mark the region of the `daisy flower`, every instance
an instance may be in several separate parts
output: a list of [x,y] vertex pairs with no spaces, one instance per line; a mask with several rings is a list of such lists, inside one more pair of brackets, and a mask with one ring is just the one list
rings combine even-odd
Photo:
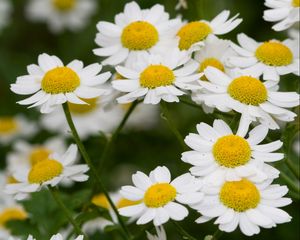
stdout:
[[176,221],[180,221],[188,216],[188,209],[181,204],[195,204],[202,200],[203,194],[197,191],[201,188],[200,181],[189,174],[189,173],[182,175],[171,181],[171,176],[169,170],[165,167],[158,167],[150,172],[149,177],[142,172],[138,172],[132,176],[132,180],[135,186],[123,186],[120,191],[121,195],[127,199],[134,201],[141,201],[141,203],[136,205],[120,208],[119,211],[122,216],[131,217],[137,217],[137,224],[145,224],[153,220],[154,226],[159,226],[167,222],[170,218]]
[[155,226],[156,231],[157,235],[153,235],[148,232],[147,233],[146,231],[147,235],[148,240],[167,240],[167,236],[163,226]]
[[232,78],[216,68],[209,67],[203,72],[210,82],[204,81],[199,81],[202,87],[208,91],[205,93],[200,93],[194,96],[194,100],[205,103],[208,107],[214,107],[223,112],[227,112],[233,110],[240,113],[245,117],[253,121],[258,121],[265,125],[271,129],[278,129],[279,126],[274,119],[286,122],[293,121],[296,116],[294,112],[290,111],[284,108],[291,108],[299,105],[299,95],[295,92],[278,92],[278,85],[275,81],[261,82],[258,78],[240,73],[235,71]]
[[[52,240],[64,240],[63,236],[59,233],[58,233],[54,235],[49,239]],[[82,235],[80,235],[73,240],[83,240],[84,238],[84,236]],[[29,235],[27,239],[28,240],[37,240],[31,235]]]
[[38,56],[38,65],[34,64],[27,66],[28,75],[18,77],[16,83],[11,85],[11,90],[15,93],[22,95],[27,95],[34,94],[34,95],[18,103],[22,105],[31,105],[31,107],[41,106],[41,113],[49,113],[53,111],[56,106],[68,102],[76,104],[89,104],[81,99],[89,99],[98,97],[102,95],[110,94],[106,88],[100,88],[100,86],[108,80],[111,75],[110,71],[100,74],[99,73],[103,67],[97,63],[84,67],[82,61],[74,60],[65,67],[62,62],[58,57],[49,55],[44,53]]
[[96,8],[96,2],[93,0],[30,0],[26,8],[26,14],[27,18],[33,21],[38,22],[43,22],[47,23],[50,30],[54,33],[59,33],[66,29],[73,31],[77,31],[81,29],[86,26],[88,22],[91,15],[95,12]]
[[34,135],[37,131],[38,129],[35,123],[27,121],[22,115],[18,115],[16,116],[0,116],[0,144],[6,145],[18,138],[25,137],[30,137]]
[[64,154],[62,155],[55,153],[50,155],[48,159],[39,162],[32,166],[32,168],[27,170],[24,169],[23,172],[17,172],[14,176],[18,183],[10,184],[6,185],[5,192],[8,194],[14,195],[14,199],[20,200],[26,198],[29,193],[34,192],[40,191],[42,187],[49,185],[53,187],[60,183],[60,182],[64,180],[68,180],[80,182],[86,181],[89,177],[84,173],[89,170],[88,166],[84,164],[77,164],[79,165],[72,164],[75,162],[77,155],[77,145],[72,144]]
[[211,186],[203,187],[202,191],[206,194],[205,195],[202,202],[196,206],[194,206],[202,216],[196,220],[197,223],[201,223],[217,218],[214,223],[219,225],[219,230],[227,232],[232,232],[239,226],[242,233],[248,236],[251,236],[260,232],[260,227],[267,228],[271,228],[279,224],[291,221],[291,216],[279,208],[287,205],[291,203],[291,199],[283,197],[288,191],[288,187],[275,184],[270,185],[272,181],[267,181],[260,184],[254,183],[244,178],[238,181],[227,181],[223,184],[219,186]]
[[263,17],[265,21],[274,22],[279,22],[272,27],[275,31],[282,31],[287,29],[291,27],[294,23],[299,22],[300,1],[298,0],[265,0],[265,6],[272,8],[264,11],[264,13]]
[[268,133],[268,128],[262,125],[259,125],[250,131],[247,138],[246,137],[250,122],[242,119],[235,135],[229,126],[223,120],[215,120],[212,127],[203,122],[197,125],[198,134],[190,133],[185,139],[185,143],[194,150],[182,153],[182,160],[193,165],[190,171],[193,175],[203,177],[203,180],[211,183],[220,184],[225,181],[238,181],[246,177],[252,181],[261,182],[270,178],[277,178],[279,175],[279,171],[266,163],[273,162],[283,159],[284,155],[281,153],[272,153],[282,147],[283,143],[279,140],[265,144],[260,144],[266,137]]
[[239,56],[234,56],[229,58],[229,62],[234,66],[243,69],[244,74],[249,74],[258,77],[262,75],[264,80],[280,81],[280,76],[286,74],[293,73],[299,77],[300,72],[299,65],[300,64],[299,57],[299,45],[298,41],[294,40],[288,39],[282,42],[276,40],[272,40],[261,43],[255,41],[254,39],[250,38],[244,34],[239,34],[237,37],[239,44],[242,46],[240,47],[232,43],[232,48],[236,51]]
[[129,68],[121,66],[117,66],[116,69],[119,74],[126,79],[112,81],[112,87],[119,91],[128,93],[117,99],[119,103],[128,103],[144,97],[143,103],[147,104],[157,104],[162,100],[169,102],[180,102],[178,97],[185,94],[184,90],[200,89],[199,85],[194,84],[202,75],[195,72],[199,64],[193,60],[190,60],[187,52],[174,49],[174,50],[163,55],[144,54],[138,61],[135,67]]
[[0,0],[0,31],[8,24],[12,10],[12,5],[10,1],[6,0]]
[[182,50],[189,50],[193,49],[195,45],[202,45],[204,40],[211,34],[216,35],[222,35],[227,33],[231,31],[239,25],[242,21],[242,19],[238,18],[238,14],[228,20],[231,11],[225,10],[218,14],[215,18],[209,22],[210,21],[203,20],[195,21],[187,23],[182,26],[177,33],[177,35],[179,38],[179,48]]
[[180,24],[180,19],[169,20],[169,14],[164,11],[164,6],[157,4],[150,9],[142,10],[136,2],[130,2],[125,5],[124,12],[115,16],[115,23],[112,23],[101,21],[97,24],[98,33],[95,40],[96,44],[101,47],[93,50],[94,54],[98,56],[107,57],[102,63],[105,65],[117,65],[123,62],[127,59],[135,58],[136,55],[145,52],[153,52],[155,53],[163,51],[173,46],[175,47],[177,43],[175,39],[176,30],[176,26]]

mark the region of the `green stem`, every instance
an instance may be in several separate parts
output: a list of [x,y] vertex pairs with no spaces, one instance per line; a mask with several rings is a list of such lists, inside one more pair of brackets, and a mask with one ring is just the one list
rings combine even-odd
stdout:
[[280,175],[282,178],[290,188],[294,191],[299,195],[300,194],[300,190],[299,183],[298,184],[294,183],[296,182],[294,181],[283,172],[281,172]]
[[167,123],[169,127],[173,133],[176,137],[183,149],[184,151],[187,148],[182,136],[181,135],[180,133],[173,122],[170,117],[170,114],[166,103],[162,101],[161,103],[161,107],[163,115],[162,116],[164,120],[166,120]]
[[300,173],[298,167],[288,158],[286,158],[285,161],[286,164],[291,171],[297,178],[298,180],[300,177]]
[[72,117],[70,113],[69,107],[67,103],[63,103],[63,107],[66,118],[67,121],[72,133],[74,139],[82,155],[82,156],[86,163],[89,167],[97,183],[106,197],[117,217],[120,225],[129,240],[130,238],[130,234],[121,217],[115,205],[109,195],[101,179],[98,174],[96,169],[91,160],[82,142],[81,141],[77,131],[73,122]]
[[53,187],[49,187],[49,190],[54,199],[62,210],[71,224],[73,225],[74,229],[77,234],[84,235],[85,239],[89,239],[88,238],[82,231],[80,227],[73,218],[71,213],[70,211],[65,205],[61,199],[59,195],[58,189]]
[[223,234],[223,232],[218,229],[217,229],[215,233],[213,235],[212,240],[216,240],[220,239],[220,238]]
[[186,239],[191,240],[197,240],[196,238],[192,236],[183,229],[176,221],[172,221],[172,222],[175,226],[177,231]]

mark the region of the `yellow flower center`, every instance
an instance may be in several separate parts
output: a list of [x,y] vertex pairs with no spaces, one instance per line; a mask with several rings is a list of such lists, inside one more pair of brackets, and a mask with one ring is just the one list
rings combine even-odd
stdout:
[[4,117],[0,118],[0,135],[3,135],[13,133],[17,131],[19,127],[17,122],[14,118],[10,117]]
[[239,136],[233,135],[227,135],[229,136],[224,136],[218,139],[216,143],[214,144],[213,149],[213,154],[215,159],[219,164],[228,168],[232,168],[246,164],[250,159],[251,155],[251,149],[249,143],[243,138]]
[[293,0],[292,2],[292,6],[297,7],[295,8],[300,7],[300,0]]
[[242,76],[233,80],[228,87],[227,91],[230,96],[234,99],[248,105],[253,105],[257,106],[262,103],[266,101],[268,97],[268,93],[266,88],[263,83],[259,80],[255,78],[248,76]]
[[147,207],[152,208],[157,208],[161,207],[174,200],[176,196],[176,189],[171,185],[167,183],[158,183],[154,185],[153,185],[146,190],[144,197],[144,202]]
[[288,47],[281,43],[272,41],[270,41],[262,44],[257,48],[255,54],[257,59],[267,65],[274,66],[285,66],[291,64],[293,60],[293,54],[291,50]]
[[53,5],[56,9],[60,11],[65,12],[72,10],[74,8],[76,1],[77,0],[52,0]]
[[260,201],[260,194],[257,188],[253,183],[246,179],[243,179],[239,181],[229,182],[225,182],[225,183],[222,187],[219,194],[220,200],[224,205],[228,207],[233,209],[238,212],[243,212],[249,209],[254,208],[257,206]]
[[82,114],[86,114],[91,112],[95,110],[97,107],[98,98],[94,98],[90,99],[81,99],[87,103],[88,104],[75,104],[68,102],[69,107],[71,112],[75,114],[81,115]]
[[40,184],[44,182],[48,181],[60,175],[63,171],[63,165],[59,162],[55,160],[51,159],[47,159],[36,163],[31,169],[29,173],[28,178],[29,183],[34,184]]
[[123,198],[121,198],[116,205],[116,206],[118,209],[121,208],[131,206],[136,205],[142,202],[140,201],[133,201]]
[[211,27],[206,23],[204,22],[195,21],[189,23],[185,25],[179,30],[177,34],[180,38],[179,43],[179,48],[182,50],[188,50],[193,44],[204,40],[212,31]]
[[15,179],[16,178],[11,175],[9,175],[6,180],[7,185],[8,184],[12,184],[19,183],[19,181]]
[[159,39],[159,35],[157,29],[151,24],[147,22],[143,21],[137,21],[132,23],[131,23],[123,29],[123,31],[121,37],[121,41],[124,47],[129,49],[130,50],[145,50],[149,49],[155,45],[158,41]]
[[143,87],[152,89],[158,87],[171,85],[174,82],[175,78],[173,71],[167,67],[162,65],[151,65],[145,69],[140,75],[140,85]]
[[47,93],[54,94],[73,92],[80,84],[80,79],[76,72],[75,72],[71,69],[67,67],[57,67],[47,72],[43,78],[41,83],[43,91]]
[[9,208],[7,208],[3,210],[0,214],[0,227],[5,227],[6,223],[13,220],[25,220],[27,217],[27,213],[23,210],[19,208],[13,207]]
[[99,193],[101,194],[98,194],[94,196],[93,197],[91,201],[94,205],[107,209],[111,208],[110,207],[109,201],[108,201],[106,197],[103,193]]
[[[203,60],[200,64],[198,72],[200,73],[204,72],[205,69],[209,66],[214,67],[218,69],[223,72],[225,72],[225,69],[223,64],[222,63],[222,62],[215,58],[207,58]],[[208,81],[208,80],[204,74],[201,78],[201,80]]]
[[30,154],[29,159],[32,166],[41,161],[48,159],[49,155],[53,152],[52,151],[46,148],[42,147],[38,147],[34,149],[33,149],[31,153]]

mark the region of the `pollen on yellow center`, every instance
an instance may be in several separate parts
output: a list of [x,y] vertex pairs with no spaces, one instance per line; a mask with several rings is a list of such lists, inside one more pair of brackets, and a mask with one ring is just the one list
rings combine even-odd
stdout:
[[214,144],[213,149],[213,154],[216,161],[222,166],[224,166],[228,168],[232,168],[246,164],[250,159],[251,155],[251,149],[249,143],[243,138],[239,136],[235,135],[227,135],[229,136],[224,136],[218,139],[216,143]]
[[48,159],[49,155],[53,152],[52,151],[44,147],[36,147],[38,148],[33,149],[30,154],[29,159],[32,166],[41,161]]
[[17,131],[19,126],[18,125],[17,121],[14,118],[10,117],[0,117],[0,135],[3,135],[13,133]]
[[180,38],[179,43],[179,48],[182,50],[188,50],[193,44],[204,40],[212,31],[211,27],[206,23],[204,22],[195,21],[189,23],[185,25],[179,30],[177,34]]
[[73,92],[80,84],[80,79],[76,72],[71,69],[72,68],[66,67],[57,67],[53,69],[48,71],[43,78],[41,84],[43,92],[44,90],[46,93],[55,94]]
[[137,21],[131,23],[123,29],[122,36],[121,34],[121,39],[122,45],[130,50],[145,50],[149,49],[155,45],[158,41],[159,39],[159,35],[157,29],[151,24],[145,21]]
[[298,7],[300,7],[300,0],[293,0],[292,3],[293,6],[297,8]]
[[142,202],[140,201],[134,201],[123,198],[122,198],[117,202],[116,206],[118,209],[121,208],[131,206],[136,205]]
[[225,182],[225,183],[222,187],[219,194],[220,201],[226,206],[233,209],[238,212],[243,212],[256,207],[259,204],[260,200],[260,194],[258,189],[257,188],[253,183],[246,179],[243,179],[239,181],[229,182]]
[[151,65],[145,69],[140,75],[140,85],[143,87],[152,89],[158,87],[171,85],[174,82],[175,78],[173,71],[167,67],[162,65]]
[[234,99],[242,103],[249,105],[253,105],[257,106],[267,100],[268,96],[267,90],[263,83],[259,80],[255,78],[248,76],[242,76],[233,80],[230,84],[227,89],[228,94]]
[[23,210],[19,208],[13,207],[9,208],[7,208],[3,210],[0,214],[0,227],[5,227],[6,223],[13,220],[25,220],[27,217],[27,213]]
[[147,207],[152,208],[157,208],[161,207],[174,200],[176,196],[176,189],[171,185],[167,183],[158,183],[154,185],[153,185],[146,190],[144,197],[144,202]]
[[29,183],[34,184],[40,184],[44,182],[48,181],[60,175],[63,171],[63,165],[59,162],[55,160],[51,159],[47,159],[36,163],[31,169],[28,175],[28,179]]
[[97,108],[98,104],[97,105],[98,99],[99,98],[93,98],[89,99],[80,99],[87,103],[88,104],[75,104],[68,102],[69,107],[71,112],[78,115],[83,114],[89,113],[93,111]]
[[76,0],[52,0],[53,5],[57,10],[65,12],[69,11],[75,7]]
[[[208,66],[217,68],[218,69],[223,72],[225,72],[225,69],[223,64],[222,63],[222,62],[217,59],[212,57],[213,58],[207,58],[203,60],[200,64],[198,72],[200,73],[204,72],[204,71]],[[201,78],[201,80],[208,81],[208,80],[204,74]]]
[[293,54],[289,47],[279,42],[271,41],[262,44],[257,48],[255,54],[257,59],[267,65],[274,66],[285,66],[291,64],[293,60]]
[[99,193],[101,194],[98,194],[94,196],[93,197],[91,201],[94,205],[107,209],[111,208],[110,207],[110,205],[108,199],[106,197],[103,193]]

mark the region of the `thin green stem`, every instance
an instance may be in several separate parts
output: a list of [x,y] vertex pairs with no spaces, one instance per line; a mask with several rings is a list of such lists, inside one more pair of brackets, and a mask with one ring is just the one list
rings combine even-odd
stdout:
[[286,158],[285,161],[286,164],[291,171],[297,178],[298,179],[300,178],[300,174],[298,166],[297,166],[288,158]]
[[182,136],[171,119],[169,111],[166,103],[165,102],[161,102],[162,116],[163,118],[166,122],[173,133],[176,137],[178,141],[184,150],[187,148]]
[[73,218],[72,215],[72,214],[68,208],[65,205],[61,199],[59,195],[58,189],[57,188],[49,187],[49,190],[54,199],[62,210],[71,224],[73,225],[74,229],[74,230],[77,234],[84,235],[85,239],[88,239],[88,236],[82,232],[81,228],[80,227]]
[[300,192],[299,181],[298,184],[287,175],[283,172],[281,172],[280,175],[281,177],[286,183],[290,188],[291,189],[297,193],[299,196]]
[[218,229],[217,229],[215,233],[213,235],[212,240],[216,240],[220,239],[223,234],[223,232]]
[[82,142],[81,141],[77,131],[73,122],[72,117],[70,113],[69,107],[67,103],[63,103],[63,107],[66,118],[67,121],[72,133],[74,139],[82,155],[82,156],[86,163],[89,167],[97,183],[102,191],[106,197],[117,217],[120,225],[128,239],[131,239],[130,234],[119,213],[115,205],[109,195],[101,179],[98,174],[98,173],[89,156]]
[[186,239],[191,240],[197,240],[196,238],[192,236],[188,233],[187,232],[187,231],[182,228],[176,221],[172,221],[172,222],[175,226],[177,231]]

